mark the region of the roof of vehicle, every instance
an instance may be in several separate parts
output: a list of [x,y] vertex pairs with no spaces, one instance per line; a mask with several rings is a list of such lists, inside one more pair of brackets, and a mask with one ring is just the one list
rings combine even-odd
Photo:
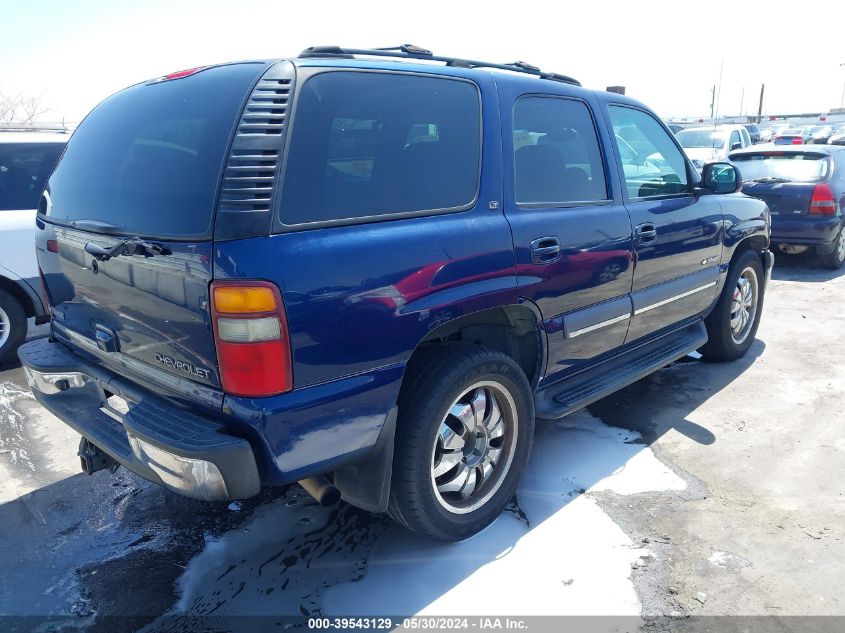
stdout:
[[578,81],[569,76],[543,70],[526,62],[496,63],[434,55],[427,51],[411,44],[387,49],[357,49],[334,47],[313,47],[302,52],[299,57],[289,59],[298,67],[337,67],[424,72],[470,78],[474,76],[493,75],[497,82],[517,82],[541,93],[548,84],[565,85],[572,94],[593,93],[602,95],[609,101],[648,108],[641,102],[621,94],[583,88]]
[[71,136],[70,132],[64,132],[53,130],[40,130],[0,129],[0,143],[66,143]]
[[817,144],[791,145],[776,145],[772,143],[755,145],[729,153],[731,158],[740,155],[765,153],[790,154],[810,153],[831,154],[838,152],[845,151],[845,146],[836,146]]
[[708,131],[716,133],[729,132],[736,130],[745,129],[743,125],[737,124],[722,124],[718,125],[705,125],[685,128],[682,132],[694,131],[698,132],[703,131]]

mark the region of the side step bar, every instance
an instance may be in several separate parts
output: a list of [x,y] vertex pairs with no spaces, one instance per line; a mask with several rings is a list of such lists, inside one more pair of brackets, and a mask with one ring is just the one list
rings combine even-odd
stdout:
[[536,417],[543,419],[558,419],[570,414],[632,383],[696,350],[706,343],[708,338],[703,320],[698,321],[662,336],[654,341],[638,346],[597,366],[574,375],[540,390],[535,396]]

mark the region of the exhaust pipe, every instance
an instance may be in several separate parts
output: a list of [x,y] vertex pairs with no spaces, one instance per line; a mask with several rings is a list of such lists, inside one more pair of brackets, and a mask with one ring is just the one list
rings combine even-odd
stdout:
[[340,491],[324,476],[316,476],[303,479],[298,482],[306,492],[308,492],[321,506],[326,507],[334,505],[340,501],[341,495]]

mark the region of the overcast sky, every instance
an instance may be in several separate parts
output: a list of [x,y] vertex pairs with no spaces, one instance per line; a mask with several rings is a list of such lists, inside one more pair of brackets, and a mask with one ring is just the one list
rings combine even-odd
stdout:
[[503,62],[520,60],[575,77],[590,89],[625,84],[630,95],[647,103],[663,116],[700,116],[709,113],[710,91],[724,62],[719,111],[725,115],[756,111],[761,82],[766,82],[764,113],[823,111],[840,106],[845,80],[844,0],[804,2],[813,8],[802,14],[799,3],[745,1],[723,2],[663,2],[594,0],[539,2],[533,0],[470,2],[431,0],[413,3],[381,0],[286,2],[275,0],[148,0],[141,2],[106,0],[0,0],[0,93],[41,95],[50,111],[41,120],[76,122],[104,97],[128,85],[181,69],[230,60],[292,56],[311,44],[338,44],[356,47],[388,46],[411,41],[437,53]]

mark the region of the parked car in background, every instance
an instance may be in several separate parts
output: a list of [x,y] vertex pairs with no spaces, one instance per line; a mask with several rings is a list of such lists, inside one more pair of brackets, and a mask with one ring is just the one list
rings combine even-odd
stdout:
[[722,125],[720,126],[712,126],[687,128],[678,133],[676,137],[694,166],[700,171],[705,164],[726,159],[730,151],[742,149],[751,145],[751,140],[748,132],[742,125]]
[[788,129],[776,135],[773,141],[775,145],[802,145],[805,143],[804,139],[804,135],[800,129]]
[[832,125],[822,125],[820,126],[813,126],[810,130],[809,140],[807,142],[811,144],[827,144],[835,129]]
[[[178,493],[209,500],[244,499],[266,486],[299,482],[323,504],[342,498],[367,510],[388,513],[405,527],[441,540],[463,540],[492,523],[513,498],[532,447],[535,418],[559,419],[695,350],[714,360],[741,358],[754,342],[772,262],[767,205],[740,193],[737,170],[728,163],[708,164],[699,178],[672,133],[647,106],[619,94],[587,90],[571,78],[522,65],[501,65],[438,57],[416,46],[387,50],[307,49],[299,58],[225,64],[179,72],[130,87],[104,100],[81,123],[49,180],[38,217],[36,247],[52,309],[51,337],[25,343],[18,352],[38,401],[83,436],[79,451],[86,473],[123,466]],[[622,155],[615,138],[630,142],[632,153]]]
[[750,137],[751,144],[756,144],[761,142],[761,132],[759,127],[755,124],[744,124],[743,126],[747,130]]
[[36,210],[47,179],[70,134],[52,131],[11,129],[0,129],[0,365],[13,358],[18,346],[25,340],[27,329],[27,318],[35,317],[37,321],[46,321],[49,317],[41,297],[38,270],[34,247]]
[[677,134],[680,131],[684,129],[684,127],[680,125],[676,124],[671,124],[670,122],[667,126],[673,134]]
[[828,144],[835,145],[841,145],[845,146],[845,131],[837,131],[828,138]]
[[798,254],[813,249],[826,268],[839,269],[845,261],[845,233],[843,229],[843,206],[845,202],[845,148],[819,145],[766,150],[754,148],[730,154],[730,161],[737,166],[743,179],[742,193],[759,198],[768,204],[772,217],[771,239],[774,246],[785,253]]
[[774,130],[771,128],[761,128],[760,133],[759,143],[768,143],[772,141],[774,137]]

